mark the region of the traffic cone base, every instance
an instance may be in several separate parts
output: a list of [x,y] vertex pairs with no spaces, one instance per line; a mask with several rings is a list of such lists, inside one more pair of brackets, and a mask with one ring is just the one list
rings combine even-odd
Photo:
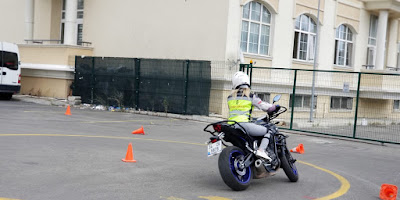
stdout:
[[397,195],[397,191],[398,189],[396,185],[384,184],[382,184],[380,192],[380,196],[379,196],[381,200],[396,200]]
[[299,144],[298,146],[290,150],[290,152],[302,154],[305,152],[304,149],[304,148],[303,144]]
[[122,161],[127,162],[136,162],[136,160],[134,160],[133,152],[132,148],[132,144],[130,143],[129,143],[126,155],[126,158],[124,159],[122,159]]
[[124,162],[129,162],[136,163],[138,161],[134,160],[132,160],[120,159]]
[[132,134],[144,134],[142,135],[146,134],[144,132],[143,125],[142,127],[138,129],[133,131]]
[[70,106],[71,105],[68,105],[66,110],[65,115],[71,115]]

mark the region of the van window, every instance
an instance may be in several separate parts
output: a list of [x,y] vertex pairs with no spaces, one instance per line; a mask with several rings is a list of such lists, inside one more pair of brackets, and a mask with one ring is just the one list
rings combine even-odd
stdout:
[[0,59],[0,63],[1,67],[6,67],[12,70],[17,70],[18,68],[18,57],[16,53],[9,52],[3,51]]

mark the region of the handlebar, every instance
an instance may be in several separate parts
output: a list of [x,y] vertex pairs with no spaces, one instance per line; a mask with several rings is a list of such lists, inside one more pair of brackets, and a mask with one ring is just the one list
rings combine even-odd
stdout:
[[280,109],[278,111],[274,112],[270,115],[268,114],[269,117],[268,118],[269,121],[276,118],[277,117],[281,114],[287,111],[287,108],[283,106],[280,106]]

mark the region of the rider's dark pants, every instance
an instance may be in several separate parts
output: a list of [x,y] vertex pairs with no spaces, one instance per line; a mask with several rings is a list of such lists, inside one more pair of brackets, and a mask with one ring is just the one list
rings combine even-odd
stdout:
[[[246,122],[242,122],[240,123],[239,123],[246,131],[250,136],[263,136],[259,149],[264,150],[266,150],[268,146],[271,135],[268,133],[268,129],[266,127],[252,123]],[[235,124],[235,128],[241,128],[239,125]]]

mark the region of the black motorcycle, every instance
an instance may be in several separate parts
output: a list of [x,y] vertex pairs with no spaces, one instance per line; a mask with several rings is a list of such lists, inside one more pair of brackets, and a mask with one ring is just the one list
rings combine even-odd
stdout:
[[[272,137],[267,149],[268,153],[272,160],[270,161],[256,157],[255,153],[263,137],[258,137],[250,136],[242,126],[234,121],[222,121],[210,124],[205,127],[204,131],[208,132],[213,135],[208,142],[208,156],[220,154],[218,161],[218,166],[221,176],[225,183],[232,189],[238,191],[247,189],[250,183],[253,178],[257,179],[267,177],[275,174],[281,167],[291,182],[297,182],[299,177],[297,169],[295,165],[296,159],[294,159],[286,145],[286,139],[288,136],[281,134],[275,124],[271,120],[283,113],[287,111],[286,107],[281,106],[278,110],[252,122],[267,127]],[[273,104],[280,99],[280,94],[274,97]],[[226,147],[222,151],[222,144]]]

